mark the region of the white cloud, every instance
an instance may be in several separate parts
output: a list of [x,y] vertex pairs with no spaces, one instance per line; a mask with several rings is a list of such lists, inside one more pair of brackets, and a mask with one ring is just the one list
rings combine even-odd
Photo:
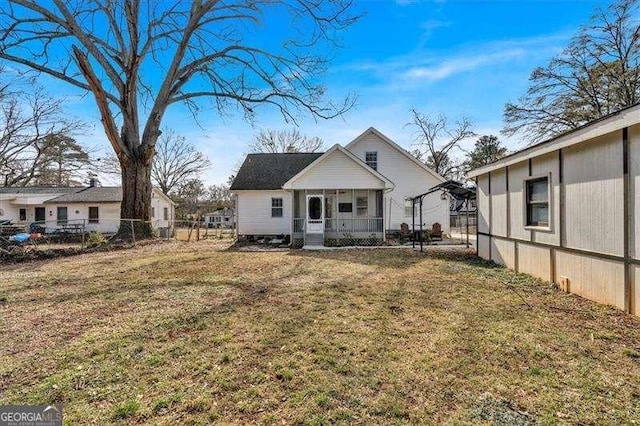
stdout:
[[437,81],[445,79],[455,74],[470,71],[482,66],[496,64],[520,57],[525,53],[523,49],[512,49],[507,51],[469,56],[465,55],[442,60],[440,63],[433,65],[411,67],[401,74],[404,78],[426,81]]

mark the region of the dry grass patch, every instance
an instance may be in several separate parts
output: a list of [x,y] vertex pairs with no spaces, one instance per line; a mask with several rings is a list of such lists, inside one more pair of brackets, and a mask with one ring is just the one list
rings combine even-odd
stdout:
[[512,284],[532,308],[503,284],[511,274],[470,257],[446,253],[425,255],[399,250],[362,250],[315,253],[299,252],[229,252],[222,240],[188,244],[175,242],[110,253],[98,253],[46,262],[4,267],[0,273],[0,403],[62,403],[70,423],[282,423],[315,424],[338,423],[557,423],[629,423],[640,418],[640,321],[613,309],[556,291],[550,285],[519,275]]

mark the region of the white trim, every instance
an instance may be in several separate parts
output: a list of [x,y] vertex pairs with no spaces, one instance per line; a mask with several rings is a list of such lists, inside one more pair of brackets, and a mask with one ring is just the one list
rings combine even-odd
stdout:
[[[292,184],[308,172],[317,166],[330,156],[333,152],[338,151],[342,152],[344,154],[365,170],[384,182],[384,190],[392,188],[396,185],[390,180],[377,171],[368,166],[359,158],[352,153],[347,149],[336,143],[332,148],[319,157],[284,184],[283,184],[282,189],[293,189]],[[344,185],[348,189],[348,183]]]
[[473,178],[501,168],[502,168],[570,146],[596,138],[634,125],[640,123],[640,104],[613,114],[606,118],[601,119],[565,134],[524,149],[487,165],[471,171],[467,175],[468,178]]
[[437,179],[441,182],[445,182],[447,180],[436,172],[399,145],[375,128],[371,127],[365,131],[344,147],[348,150],[354,145],[360,141],[370,133],[372,133],[387,143],[413,162],[414,163],[431,174]]

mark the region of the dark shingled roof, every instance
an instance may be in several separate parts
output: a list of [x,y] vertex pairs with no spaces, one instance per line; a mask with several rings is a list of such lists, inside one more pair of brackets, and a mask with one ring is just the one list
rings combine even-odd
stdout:
[[122,187],[88,187],[72,193],[68,193],[45,201],[45,203],[51,203],[55,204],[64,203],[107,202],[122,202]]
[[285,153],[265,154],[262,153],[258,154],[248,154],[230,188],[232,190],[269,190],[280,189],[289,180],[322,155],[324,153]]

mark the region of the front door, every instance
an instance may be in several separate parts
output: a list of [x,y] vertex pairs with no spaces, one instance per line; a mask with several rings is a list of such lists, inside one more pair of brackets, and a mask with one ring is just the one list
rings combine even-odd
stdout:
[[307,195],[307,222],[306,231],[307,233],[322,234],[324,231],[324,210],[323,195]]

